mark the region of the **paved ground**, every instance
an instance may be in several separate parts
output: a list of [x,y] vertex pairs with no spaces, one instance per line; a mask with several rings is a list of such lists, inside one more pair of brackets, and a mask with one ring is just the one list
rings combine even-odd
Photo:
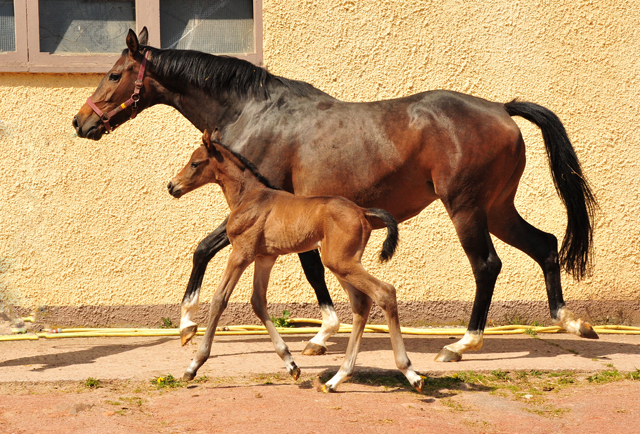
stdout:
[[[640,367],[640,336],[602,335],[600,341],[584,340],[566,334],[540,335],[538,339],[526,335],[486,337],[482,351],[467,354],[461,363],[439,364],[432,360],[441,347],[453,341],[447,337],[405,336],[407,348],[416,370],[435,381],[423,396],[413,392],[394,377],[394,365],[388,334],[365,334],[356,370],[367,375],[341,386],[340,393],[328,395],[316,392],[318,375],[325,379],[340,366],[348,337],[342,334],[332,339],[328,354],[316,358],[299,355],[308,336],[284,337],[304,375],[297,383],[288,377],[267,336],[228,336],[216,338],[211,357],[198,374],[207,381],[174,388],[156,388],[150,380],[169,374],[179,378],[192,357],[196,346],[180,347],[178,338],[131,338],[41,339],[36,341],[0,342],[0,433],[110,433],[257,432],[290,431],[298,433],[403,432],[504,433],[600,433],[611,432],[640,433],[640,381],[623,380],[611,382],[602,373],[622,377]],[[100,380],[102,388],[92,389],[85,385],[88,377]],[[468,371],[485,372],[484,376],[470,377]],[[466,380],[457,383],[455,372]]]
[[[178,338],[163,337],[158,338],[99,338],[77,339],[45,339],[0,343],[0,382],[25,381],[83,380],[87,378],[147,380],[154,376],[170,373],[179,378],[192,358],[197,345],[180,346]],[[599,340],[584,340],[568,334],[540,334],[538,339],[525,335],[487,336],[482,351],[466,353],[462,362],[454,363],[437,363],[432,360],[443,346],[454,341],[448,337],[416,336],[405,335],[406,347],[415,369],[422,374],[443,373],[454,371],[531,370],[575,370],[586,372],[602,369],[607,364],[613,364],[619,371],[631,371],[640,367],[640,335],[602,335]],[[264,373],[286,373],[283,363],[275,353],[268,336],[222,336],[215,339],[211,357],[198,373],[212,377],[224,377]],[[318,374],[328,370],[337,370],[343,358],[348,338],[348,334],[341,334],[331,339],[328,354],[317,357],[299,355],[309,336],[284,336],[285,340],[304,374]],[[389,337],[385,334],[366,334],[358,358],[358,369],[395,369]]]

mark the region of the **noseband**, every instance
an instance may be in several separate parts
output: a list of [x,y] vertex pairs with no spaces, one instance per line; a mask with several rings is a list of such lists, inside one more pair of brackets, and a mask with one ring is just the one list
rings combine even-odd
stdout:
[[132,107],[132,111],[130,119],[134,119],[137,114],[138,108],[137,104],[140,98],[140,92],[142,88],[144,75],[149,52],[145,50],[144,57],[141,63],[133,94],[131,96],[128,100],[107,113],[102,112],[93,102],[90,97],[87,99],[87,103],[100,118],[103,122],[108,133],[112,131],[113,129],[109,122],[110,118],[130,106]]

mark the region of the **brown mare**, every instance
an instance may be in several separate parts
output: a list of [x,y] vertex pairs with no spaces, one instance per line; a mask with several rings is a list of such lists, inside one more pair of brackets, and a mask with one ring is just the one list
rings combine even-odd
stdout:
[[335,391],[338,385],[352,376],[362,334],[368,318],[373,299],[384,311],[387,318],[396,364],[414,387],[421,392],[423,380],[413,369],[404,347],[397,310],[396,292],[394,287],[371,276],[362,266],[361,259],[372,230],[371,222],[378,219],[386,225],[388,232],[380,257],[381,261],[389,260],[395,251],[398,236],[396,220],[384,210],[362,208],[339,196],[297,196],[271,186],[245,158],[221,145],[219,131],[215,129],[213,139],[205,129],[202,146],[195,150],[187,164],[168,184],[169,193],[177,198],[207,183],[217,183],[221,188],[231,211],[227,221],[227,232],[232,248],[222,279],[213,297],[206,334],[194,359],[183,375],[186,380],[192,380],[210,355],[212,342],[219,318],[226,307],[232,292],[245,269],[255,261],[255,267],[251,302],[253,309],[268,331],[276,350],[295,380],[300,376],[300,370],[295,363],[287,346],[278,333],[269,316],[266,295],[271,269],[280,255],[318,249],[322,250],[322,262],[337,278],[349,296],[353,313],[353,326],[345,358],[339,371],[324,386],[323,391]]
[[[592,244],[593,214],[597,206],[561,120],[548,109],[529,102],[498,103],[450,91],[431,91],[391,100],[362,103],[342,102],[306,83],[275,76],[261,68],[241,60],[191,51],[163,50],[147,46],[147,32],[144,28],[139,39],[132,30],[126,38],[127,48],[91,96],[94,106],[107,113],[137,94],[135,108],[139,112],[155,104],[167,104],[177,109],[200,130],[220,128],[222,140],[257,165],[261,173],[274,185],[297,195],[340,195],[365,208],[387,209],[399,222],[410,219],[435,200],[441,199],[454,225],[475,277],[476,293],[467,333],[459,342],[446,346],[436,358],[442,361],[460,360],[464,351],[479,350],[496,280],[501,268],[490,234],[528,254],[543,270],[552,321],[580,337],[597,338],[590,325],[573,317],[564,304],[561,283],[561,267],[578,279],[589,273]],[[559,252],[557,238],[528,224],[514,208],[514,198],[526,163],[523,137],[512,116],[523,117],[541,128],[555,187],[567,210],[567,229]],[[323,309],[323,328],[306,349],[322,353],[327,338],[339,325],[324,281],[323,268],[316,250],[300,254],[302,265]],[[195,252],[192,274],[183,301],[183,318],[197,307],[199,291],[206,266],[216,253],[229,244],[225,222],[201,242]],[[107,130],[105,121],[85,103],[73,120],[78,136],[98,140]],[[128,105],[123,110],[107,114],[113,127],[126,122],[135,111]],[[192,336],[196,326],[186,321],[180,323],[184,343]],[[146,52],[148,59],[138,95],[134,85]]]

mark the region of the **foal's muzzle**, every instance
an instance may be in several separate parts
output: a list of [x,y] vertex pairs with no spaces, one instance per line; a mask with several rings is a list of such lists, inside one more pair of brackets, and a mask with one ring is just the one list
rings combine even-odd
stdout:
[[182,191],[179,184],[172,180],[168,183],[167,187],[170,194],[176,198],[180,198],[182,195]]

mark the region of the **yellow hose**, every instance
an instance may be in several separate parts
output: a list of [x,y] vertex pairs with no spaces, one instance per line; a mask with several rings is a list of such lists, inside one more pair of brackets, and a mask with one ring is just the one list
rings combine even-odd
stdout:
[[[179,329],[118,328],[66,328],[57,333],[45,332],[20,334],[0,336],[0,341],[36,340],[42,337],[49,339],[89,337],[148,337],[179,336]],[[484,335],[495,335],[553,333],[566,332],[558,326],[539,326],[507,325],[484,329]],[[264,326],[248,325],[218,327],[215,335],[264,335],[268,334]],[[467,330],[463,328],[419,328],[401,327],[401,333],[412,335],[463,335]],[[616,325],[605,325],[593,327],[598,334],[621,334],[640,335],[640,327]],[[314,334],[319,331],[320,327],[296,327],[292,328],[278,328],[279,334]],[[369,333],[388,333],[388,327],[384,325],[369,325],[363,331]],[[322,324],[320,320],[314,319],[294,318],[288,320],[290,324]],[[350,333],[352,325],[347,324],[341,324],[338,333]],[[204,335],[206,328],[198,328],[197,335]]]

